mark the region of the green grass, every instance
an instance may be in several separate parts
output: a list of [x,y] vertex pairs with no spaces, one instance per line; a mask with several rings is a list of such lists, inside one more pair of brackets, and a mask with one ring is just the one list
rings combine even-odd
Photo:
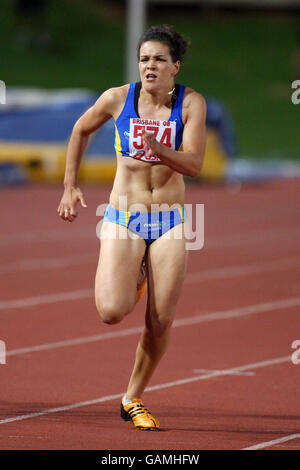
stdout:
[[[147,24],[162,23],[171,24],[193,41],[177,79],[182,83],[187,84],[207,96],[213,96],[223,102],[232,113],[236,128],[240,154],[255,157],[276,157],[300,158],[300,136],[299,127],[300,105],[293,105],[291,101],[291,82],[300,78],[300,70],[294,71],[292,59],[297,43],[297,22],[293,17],[231,16],[202,16],[198,13],[179,15],[171,12],[158,14],[156,9],[152,9]],[[109,10],[100,9],[86,1],[74,0],[50,1],[49,25],[54,42],[48,51],[17,50],[14,42],[15,29],[10,0],[2,0],[2,15],[0,19],[0,78],[8,85],[25,86],[87,88],[100,92],[107,88],[124,83],[125,21],[122,15],[109,16]]]
[[232,18],[186,21],[178,21],[173,25],[192,38],[193,43],[182,71],[182,79],[204,94],[217,97],[229,108],[234,117],[241,153],[255,156],[264,155],[287,155],[300,157],[300,145],[299,120],[300,108],[291,103],[291,83],[296,77],[292,77],[291,57],[296,41],[296,24],[292,19],[284,21],[253,18]]

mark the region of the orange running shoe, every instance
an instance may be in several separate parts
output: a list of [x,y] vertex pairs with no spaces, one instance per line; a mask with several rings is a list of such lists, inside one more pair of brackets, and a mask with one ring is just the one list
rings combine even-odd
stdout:
[[154,431],[158,430],[160,425],[158,420],[146,409],[141,399],[139,398],[135,398],[127,405],[123,404],[123,399],[121,402],[121,410],[120,414],[122,419],[126,421],[132,421],[136,429],[143,430],[147,430]]
[[138,278],[137,290],[138,294],[138,301],[140,301],[144,294],[147,288],[147,276],[146,265],[144,259],[143,259],[140,270]]

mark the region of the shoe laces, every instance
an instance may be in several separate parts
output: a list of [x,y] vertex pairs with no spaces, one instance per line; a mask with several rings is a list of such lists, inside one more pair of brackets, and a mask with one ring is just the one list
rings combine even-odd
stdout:
[[144,404],[141,402],[137,402],[132,405],[132,406],[128,411],[131,416],[133,417],[137,415],[144,414],[144,413],[149,416],[151,416],[151,414],[147,408],[145,408]]

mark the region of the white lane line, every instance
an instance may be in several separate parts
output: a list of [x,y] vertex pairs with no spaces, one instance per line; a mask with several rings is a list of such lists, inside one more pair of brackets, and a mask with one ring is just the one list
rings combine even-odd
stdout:
[[41,411],[39,412],[35,412],[4,419],[0,420],[0,424],[4,424],[17,421],[21,421],[27,419],[33,418],[49,414],[54,413],[65,411],[95,404],[112,400],[123,397],[124,393],[119,393],[114,395],[110,395],[99,398],[68,405]]
[[[292,258],[283,258],[269,261],[259,264],[255,263],[242,265],[228,266],[217,268],[212,268],[195,272],[188,272],[186,278],[185,283],[187,284],[209,280],[228,278],[237,276],[248,275],[275,270],[283,270],[296,267],[300,268],[297,256]],[[79,265],[91,263],[95,264],[97,261],[97,253],[88,253],[90,254],[46,258],[21,259],[15,262],[8,263],[0,265],[0,274],[15,273],[31,270],[48,269],[57,269],[75,265]]]
[[83,238],[90,238],[88,239],[96,238],[96,224],[88,224],[84,226],[72,227],[72,232],[65,228],[57,229],[49,229],[30,231],[19,232],[17,231],[10,234],[2,235],[0,239],[0,246],[9,246],[16,245],[29,244],[34,242],[39,244],[44,243],[62,241],[68,241],[79,240]]
[[[183,326],[220,320],[224,320],[234,318],[238,318],[249,315],[253,315],[272,311],[283,308],[285,309],[294,307],[300,305],[300,297],[295,298],[290,298],[266,303],[258,304],[232,309],[201,314],[190,317],[174,320],[172,327],[175,328]],[[140,333],[143,331],[143,326],[136,327],[89,336],[54,342],[28,347],[9,350],[6,353],[6,357],[28,353],[82,344],[109,339],[128,336]]]
[[[261,368],[273,365],[280,364],[290,361],[290,356],[283,356],[285,357],[276,358],[231,368],[219,371],[212,372],[204,375],[194,376],[179,380],[169,382],[152,386],[146,388],[144,392],[159,390],[181,385],[183,385],[220,376],[232,375],[236,370],[237,372]],[[30,413],[0,420],[0,424],[6,424],[12,422],[33,418],[53,413],[62,412],[77,408],[96,404],[121,398],[124,395],[125,391],[123,392],[86,401],[44,410],[37,412]]]
[[206,322],[211,321],[221,320],[231,318],[238,318],[242,316],[251,315],[275,310],[283,308],[292,308],[296,306],[300,305],[300,296],[295,298],[291,298],[259,304],[256,304],[238,308],[198,315],[184,319],[178,319],[176,322],[176,326]]
[[75,265],[80,265],[92,262],[97,262],[97,258],[94,252],[90,254],[78,255],[67,256],[55,258],[41,258],[21,259],[17,261],[9,263],[3,264],[0,267],[0,274],[15,273],[31,270],[48,269],[55,269],[62,268]]
[[0,301],[0,310],[5,310],[17,308],[31,307],[44,304],[54,303],[71,300],[76,300],[86,298],[90,298],[94,293],[94,289],[88,288],[90,289],[79,289],[79,290],[56,293],[39,296],[32,297],[21,299],[5,301]]
[[188,273],[186,277],[185,284],[187,284],[209,280],[221,279],[245,275],[255,274],[268,271],[289,269],[295,267],[300,268],[299,261],[296,257],[292,258],[286,258],[277,260],[273,260],[265,263],[259,264],[252,264],[232,266],[227,266],[223,268],[214,268],[203,271],[196,272],[192,272]]
[[12,350],[6,352],[6,357],[29,353],[42,351],[71,346],[83,344],[111,339],[121,337],[138,334],[142,332],[144,327],[140,326],[138,327],[130,328],[117,331],[114,331],[101,334],[93,335],[85,337],[81,337],[68,340],[65,340],[28,347],[21,348]]
[[295,439],[300,438],[300,433],[295,433],[297,434],[293,434],[280,438],[258,444],[246,448],[240,449],[243,450],[257,450],[272,446],[285,442]]
[[250,231],[225,235],[220,237],[209,237],[204,240],[204,248],[212,249],[236,247],[248,246],[250,244],[271,243],[276,241],[281,243],[288,240],[289,244],[294,240],[296,242],[299,237],[300,231],[299,227],[275,227],[271,229],[258,229],[254,231]]
[[[288,258],[284,259],[267,262],[261,265],[252,264],[246,265],[231,266],[223,268],[215,268],[197,272],[192,272],[187,274],[185,282],[185,285],[204,281],[234,277],[238,276],[255,274],[257,273],[275,270],[288,269],[292,267],[299,267],[299,263],[297,259],[293,258]],[[94,297],[94,290],[88,288],[78,290],[59,293],[55,293],[21,299],[2,301],[0,301],[0,311],[17,308],[29,307],[44,304],[72,300],[77,300],[81,298]],[[79,257],[78,262],[69,257],[67,261],[71,265],[84,263],[92,255],[85,255],[87,256]],[[63,267],[63,260],[55,259],[51,261],[47,259],[48,267],[59,267],[59,262]],[[38,265],[40,261],[35,261],[36,265]]]
[[[72,231],[65,228],[59,229],[50,229],[31,231],[19,232],[3,235],[0,237],[0,246],[11,246],[16,245],[29,244],[34,242],[39,244],[62,241],[78,241],[82,239],[97,239],[96,230],[99,220],[92,224],[88,224],[84,226],[72,227]],[[237,233],[213,237],[209,237],[204,243],[204,247],[209,249],[235,246],[243,246],[250,243],[264,243],[267,241],[274,241],[282,239],[287,239],[291,240],[291,236],[298,237],[300,228],[294,226],[286,227],[274,227],[270,229],[262,229],[250,230]]]
[[[248,371],[250,372],[233,371],[231,375],[251,376],[253,376],[255,375],[255,372]],[[201,373],[216,372],[220,372],[220,370],[216,370],[202,369],[194,369],[193,372],[196,373]]]

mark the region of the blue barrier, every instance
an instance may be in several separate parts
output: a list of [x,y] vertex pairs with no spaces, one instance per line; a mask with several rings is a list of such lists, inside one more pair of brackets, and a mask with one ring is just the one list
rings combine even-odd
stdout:
[[[8,142],[47,143],[66,144],[69,138],[76,120],[91,106],[92,106],[98,97],[95,93],[91,92],[89,96],[82,98],[73,94],[72,99],[52,103],[48,101],[47,105],[16,107],[6,108],[5,106],[0,108],[0,140]],[[219,134],[222,146],[228,157],[236,154],[235,132],[232,119],[229,112],[225,108],[216,98],[207,97],[207,118],[206,122],[207,126],[215,129]],[[114,156],[114,124],[112,119],[103,125],[103,127],[92,135],[87,149],[85,154],[86,158],[98,156]]]
[[0,187],[13,185],[17,185],[24,184],[28,182],[27,176],[25,170],[20,166],[13,163],[0,163]]

